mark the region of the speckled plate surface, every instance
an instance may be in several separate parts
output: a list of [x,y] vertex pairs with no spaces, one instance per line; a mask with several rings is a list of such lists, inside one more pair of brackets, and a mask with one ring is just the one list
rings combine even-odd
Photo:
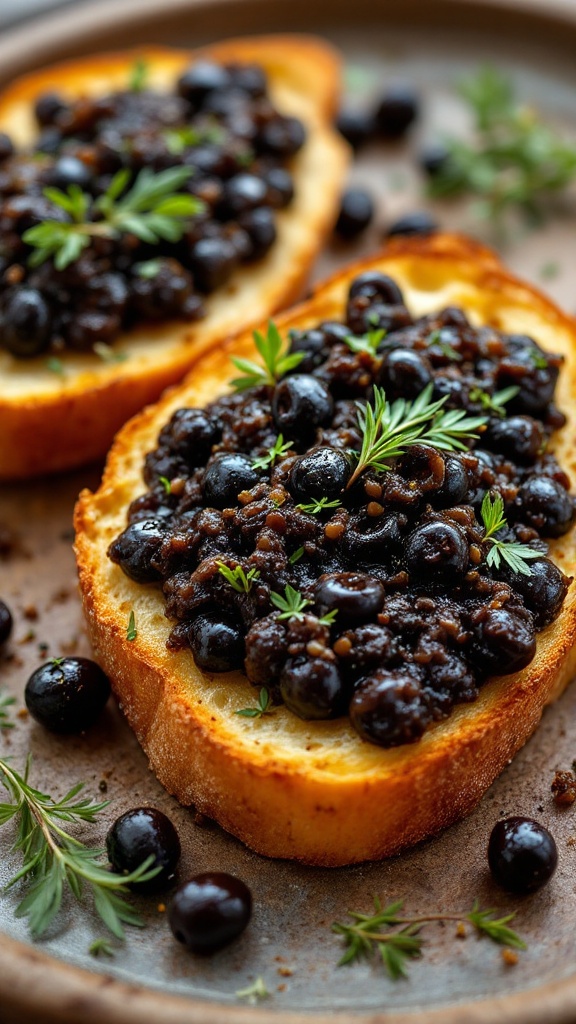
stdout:
[[[23,715],[16,714],[16,728],[0,736],[0,753],[21,766],[29,749],[33,755],[32,782],[56,795],[82,778],[88,795],[100,798],[104,789],[111,805],[95,826],[85,826],[84,838],[101,846],[110,820],[133,805],[152,804],[166,811],[180,830],[184,852],[180,876],[216,868],[240,875],[254,890],[255,910],[251,925],[239,942],[210,959],[193,958],[174,942],[157,900],[135,900],[148,923],[103,963],[88,955],[89,942],[105,933],[94,916],[69,903],[44,941],[31,944],[25,923],[12,916],[19,892],[3,895],[0,907],[0,1023],[52,1021],[89,1024],[291,1024],[326,1022],[335,1012],[342,1024],[419,1024],[423,1022],[525,1024],[564,1024],[576,1020],[576,812],[555,809],[549,791],[555,768],[569,767],[575,755],[576,688],[545,713],[541,728],[468,818],[436,839],[386,863],[328,871],[269,861],[253,854],[214,825],[178,806],[155,781],[135,740],[112,701],[99,725],[84,737],[61,739],[49,736]],[[342,47],[348,62],[348,86],[355,96],[394,76],[414,81],[422,90],[425,108],[419,130],[406,146],[368,149],[353,171],[354,180],[370,185],[379,199],[378,225],[359,245],[331,248],[324,256],[316,276],[377,246],[384,223],[413,207],[421,185],[413,157],[423,139],[462,116],[452,88],[461,75],[488,58],[511,73],[522,95],[576,133],[575,90],[576,5],[560,0],[477,4],[463,0],[433,3],[320,0],[213,0],[212,4],[186,0],[108,0],[65,10],[0,39],[0,79],[60,57],[146,42],[199,43],[229,34],[283,29],[317,31]],[[75,586],[71,518],[75,496],[83,486],[97,487],[99,467],[69,477],[0,489],[0,592],[16,613],[14,635],[0,662],[0,683],[21,701],[28,674],[49,656],[89,652]],[[329,927],[349,909],[369,909],[373,895],[404,900],[408,912],[470,910],[474,899],[503,913],[518,910],[516,925],[529,944],[514,966],[505,963],[497,947],[470,934],[464,941],[455,937],[453,926],[427,925],[423,959],[413,962],[409,980],[391,983],[374,962],[338,969],[339,941]],[[560,866],[550,886],[530,898],[512,899],[497,891],[487,872],[484,852],[494,820],[509,813],[535,816],[551,828],[559,845]],[[568,206],[543,229],[532,233],[517,225],[501,252],[513,268],[539,284],[556,269],[546,288],[569,309],[576,309],[573,287],[576,212]],[[463,207],[437,207],[443,227],[473,230],[486,240]],[[235,992],[262,976],[271,995],[257,1007],[246,1006]],[[0,883],[16,870],[9,826],[0,833]]]

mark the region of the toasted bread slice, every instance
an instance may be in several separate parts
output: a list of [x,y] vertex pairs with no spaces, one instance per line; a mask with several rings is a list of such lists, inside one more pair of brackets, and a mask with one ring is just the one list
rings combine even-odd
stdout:
[[[382,750],[360,739],[347,720],[303,722],[283,706],[258,720],[236,716],[234,711],[255,705],[254,689],[240,672],[213,677],[198,670],[189,651],[173,654],[165,649],[170,626],[164,616],[161,591],[132,583],[106,556],[107,545],[124,527],[127,504],[142,491],[141,472],[144,454],[155,447],[158,431],[177,407],[202,405],[226,390],[229,355],[249,356],[253,346],[248,332],[221,349],[204,356],[184,383],[127,425],[119,435],[110,454],[101,488],[95,495],[84,491],[76,510],[76,544],[81,588],[91,640],[129,721],[162,784],[184,804],[193,804],[261,854],[329,866],[385,857],[436,832],[468,812],[534,730],[545,706],[561,693],[576,665],[576,593],[571,588],[559,618],[538,635],[537,654],[527,670],[487,682],[475,704],[458,706],[447,720],[431,727],[418,743]],[[556,439],[556,455],[569,473],[574,467],[576,432],[573,410],[576,366],[576,324],[536,290],[509,275],[489,250],[450,235],[396,243],[374,260],[356,265],[319,288],[310,300],[277,318],[279,329],[304,328],[321,320],[342,318],[349,281],[359,272],[373,267],[394,277],[403,291],[408,308],[417,316],[451,305],[462,306],[473,323],[533,336],[543,347],[562,352],[567,357],[557,393],[560,406],[571,418]],[[575,530],[551,544],[551,556],[568,576],[576,571]],[[126,639],[126,626],[133,610],[138,634],[132,643]]]
[[277,213],[277,241],[265,259],[237,270],[228,283],[207,298],[205,319],[193,324],[181,321],[139,326],[115,340],[114,350],[128,355],[123,362],[105,362],[92,353],[65,352],[60,359],[62,376],[50,371],[46,357],[18,360],[0,348],[0,479],[21,478],[79,466],[105,455],[116,430],[133,414],[160,395],[165,387],[180,380],[203,349],[261,320],[300,297],[312,263],[335,220],[341,188],[348,161],[348,148],[330,126],[338,99],[340,70],[338,56],[325,44],[307,37],[283,36],[228,41],[196,52],[150,49],[92,57],[44,69],[17,81],[0,96],[0,131],[7,131],[18,145],[25,145],[35,137],[33,103],[42,90],[57,91],[65,96],[98,95],[125,87],[136,58],[147,62],[150,88],[168,89],[196,55],[221,61],[256,62],[268,72],[271,99],[282,113],[298,116],[308,128],[307,141],[292,163],[296,195],[289,207]]

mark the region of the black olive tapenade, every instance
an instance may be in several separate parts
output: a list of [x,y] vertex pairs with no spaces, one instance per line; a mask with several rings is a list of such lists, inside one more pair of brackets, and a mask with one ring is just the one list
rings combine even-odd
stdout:
[[[135,581],[162,584],[168,618],[176,622],[167,645],[174,650],[189,646],[199,667],[212,672],[244,668],[250,680],[304,719],[333,718],[347,713],[362,738],[387,747],[417,740],[430,724],[446,717],[455,704],[474,700],[487,677],[522,670],[535,657],[536,633],[558,615],[570,581],[548,557],[546,539],[564,534],[575,520],[576,508],[567,477],[547,447],[549,437],[565,420],[552,401],[562,358],[544,352],[533,339],[472,326],[461,309],[449,308],[413,320],[396,283],[371,271],[351,282],[344,325],[329,322],[290,335],[290,351],[303,357],[275,386],[262,384],[219,398],[204,409],[179,409],[160,433],[158,447],[146,457],[145,478],[149,490],[131,504],[128,528],[110,545],[109,556]],[[443,450],[429,437],[416,438],[383,466],[358,468],[366,408],[383,385],[390,400],[428,395],[445,411],[476,418],[481,427],[453,450]]]
[[[19,359],[69,349],[97,352],[124,331],[147,320],[198,320],[204,315],[203,297],[225,284],[237,266],[263,258],[276,241],[276,212],[290,204],[295,193],[289,163],[305,142],[305,129],[298,119],[278,113],[270,100],[265,72],[256,65],[218,64],[203,60],[192,65],[166,94],[141,86],[94,98],[82,97],[73,101],[48,92],[39,96],[34,110],[40,131],[32,147],[19,152],[5,134],[0,139],[0,346]],[[139,181],[139,174],[161,175],[178,168],[186,179],[172,193],[199,200],[195,214],[176,216],[179,226],[172,238],[169,230],[157,237],[130,225],[99,234],[94,230],[103,219],[102,201],[122,173],[126,175],[116,201],[121,203]],[[74,249],[67,248],[64,235],[77,221],[89,227]],[[48,226],[51,238],[42,246],[34,230]]]

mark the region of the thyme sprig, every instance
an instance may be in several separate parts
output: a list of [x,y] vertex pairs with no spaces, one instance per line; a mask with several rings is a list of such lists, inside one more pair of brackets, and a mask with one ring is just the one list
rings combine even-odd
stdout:
[[491,567],[498,569],[503,559],[513,572],[528,576],[532,575],[532,571],[527,563],[530,560],[542,557],[541,553],[526,545],[519,542],[498,540],[495,535],[508,525],[504,513],[504,502],[500,494],[495,494],[492,499],[490,492],[486,492],[483,499],[481,509],[481,515],[484,526],[483,542],[491,544],[486,557],[486,563]]
[[77,784],[58,801],[31,786],[28,781],[31,762],[28,758],[23,776],[15,771],[7,761],[0,759],[0,775],[2,783],[12,798],[9,802],[0,803],[0,827],[13,819],[17,820],[17,833],[14,849],[22,854],[23,864],[8,884],[7,889],[24,879],[29,883],[28,892],[17,908],[16,917],[27,917],[32,937],[40,937],[58,914],[66,886],[80,903],[86,887],[91,892],[95,911],[112,934],[122,940],[125,936],[123,925],[143,926],[142,920],[122,897],[131,883],[149,880],[159,872],[160,866],[152,867],[154,856],[149,857],[134,871],[126,875],[114,874],[100,859],[104,851],[89,848],[62,828],[61,822],[94,822],[98,814],[107,806],[107,802],[96,803],[89,798],[76,799],[84,784]]
[[371,356],[376,356],[378,348],[385,337],[386,331],[382,329],[376,329],[359,336],[349,335],[344,339],[345,343],[353,353],[365,353]]
[[426,342],[427,348],[435,346],[444,357],[454,362],[461,362],[463,357],[450,343],[443,339],[441,330],[435,329],[430,335]]
[[383,908],[380,900],[374,897],[375,914],[364,914],[350,911],[348,915],[354,923],[333,922],[332,930],[343,937],[345,944],[345,951],[339,962],[339,966],[351,963],[364,957],[369,958],[377,951],[385,969],[392,980],[407,976],[407,960],[421,956],[423,940],[420,936],[421,926],[432,921],[453,921],[459,923],[467,921],[473,926],[479,935],[485,935],[494,942],[525,950],[526,945],[519,935],[507,926],[514,917],[514,913],[496,919],[494,909],[481,910],[477,901],[470,912],[462,914],[445,913],[429,914],[410,917],[401,914],[403,901],[394,901]]
[[115,174],[107,190],[94,201],[75,184],[69,185],[66,192],[56,188],[45,188],[42,194],[68,218],[48,219],[24,232],[22,239],[34,249],[29,258],[30,265],[37,266],[52,258],[57,269],[62,270],[78,259],[93,237],[117,238],[126,233],[132,234],[145,243],[156,244],[162,240],[174,243],[181,239],[189,220],[203,210],[204,204],[196,197],[178,191],[193,173],[190,167],[174,167],[155,173],[148,168],[142,169],[130,187],[131,173],[128,169],[122,169]]
[[2,693],[0,696],[0,729],[9,729],[14,727],[14,723],[10,719],[7,709],[16,703],[16,699],[8,693]]
[[324,496],[319,499],[314,499],[308,503],[301,503],[296,506],[299,509],[309,514],[316,515],[327,509],[338,508],[341,504],[340,498],[331,500]]
[[563,190],[576,177],[576,145],[564,140],[535,110],[516,101],[511,81],[496,69],[488,65],[461,84],[460,93],[468,105],[474,121],[474,136],[471,141],[453,138],[446,140],[447,158],[429,185],[429,192],[436,197],[466,195],[477,196],[479,215],[498,221],[508,210],[517,209],[534,221],[541,219],[543,200]]
[[403,455],[412,445],[422,442],[443,451],[466,450],[465,442],[477,437],[476,431],[487,423],[486,416],[469,417],[464,410],[441,411],[447,396],[432,402],[433,385],[429,384],[414,401],[398,399],[391,404],[386,400],[384,389],[374,387],[374,405],[358,403],[358,421],[362,434],[362,451],[352,453],[357,459],[356,467],[347,484],[349,489],[362,473],[371,467],[380,472],[386,471],[391,468],[387,460]]
[[128,87],[130,91],[137,93],[144,91],[147,86],[150,72],[150,67],[149,62],[142,57],[138,57],[134,62],[130,70],[130,74],[129,78]]
[[273,710],[273,701],[267,688],[264,687],[260,689],[258,700],[255,707],[244,708],[236,711],[236,715],[253,719],[260,718],[269,713]]
[[[284,597],[277,593],[271,592],[270,597],[273,604],[282,613],[276,617],[280,621],[295,618],[301,621],[304,617],[304,610],[310,606],[312,602],[302,596],[303,595],[289,584],[285,586]],[[338,609],[334,609],[318,618],[318,622],[323,625],[332,626],[338,613]]]
[[254,582],[260,578],[260,572],[255,568],[251,568],[247,574],[239,563],[233,570],[223,562],[219,560],[217,563],[219,572],[227,582],[236,592],[248,594],[250,591]]
[[293,441],[284,442],[283,434],[280,432],[273,446],[269,448],[266,454],[255,459],[252,463],[252,468],[256,470],[265,469],[273,467],[278,459],[284,458],[293,446]]
[[236,390],[241,391],[251,387],[265,385],[274,386],[279,378],[299,365],[304,357],[304,352],[289,353],[285,346],[285,342],[274,322],[270,320],[265,337],[260,331],[254,331],[253,335],[256,348],[262,358],[263,366],[251,360],[235,357],[231,359],[232,363],[243,375],[230,381],[231,386]]
[[483,409],[502,417],[505,417],[505,405],[515,397],[519,391],[519,386],[514,385],[496,392],[491,395],[477,386],[471,389],[469,395],[471,401],[480,403]]

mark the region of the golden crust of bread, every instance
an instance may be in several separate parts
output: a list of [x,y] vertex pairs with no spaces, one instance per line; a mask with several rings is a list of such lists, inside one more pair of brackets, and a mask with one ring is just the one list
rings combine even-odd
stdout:
[[[184,804],[193,804],[261,854],[329,866],[385,857],[434,833],[468,813],[536,727],[545,705],[559,696],[575,666],[576,595],[571,587],[559,619],[538,635],[537,654],[530,666],[520,673],[490,680],[474,704],[457,707],[447,721],[432,726],[418,743],[386,750],[360,740],[347,719],[305,723],[282,707],[257,721],[237,716],[234,711],[254,704],[254,689],[241,673],[211,676],[197,670],[190,652],[168,653],[165,646],[170,627],[163,614],[163,595],[155,588],[133,584],[106,556],[107,545],[125,526],[126,506],[142,491],[141,470],[144,453],[155,446],[158,431],[177,407],[202,405],[223,392],[230,373],[228,357],[253,352],[249,333],[199,360],[187,381],[123,428],[110,454],[102,484],[97,494],[82,493],[76,512],[76,548],[82,594],[91,640],[128,719],[162,784]],[[556,440],[556,456],[573,476],[576,427],[572,413],[576,366],[576,324],[539,292],[508,274],[490,251],[452,235],[424,240],[406,240],[389,247],[381,256],[348,269],[317,290],[310,300],[276,319],[280,330],[342,317],[349,280],[362,270],[373,266],[397,279],[412,313],[419,315],[453,304],[463,307],[473,322],[533,336],[545,349],[562,352],[567,358],[558,389],[558,403],[571,418]],[[551,543],[551,555],[569,576],[576,568],[575,532]],[[133,609],[139,635],[132,643],[126,639],[126,624]]]
[[300,297],[313,261],[334,222],[348,159],[348,148],[330,127],[338,99],[340,72],[339,59],[327,44],[303,36],[270,37],[227,41],[195,52],[149,48],[137,51],[103,55],[57,65],[16,81],[0,97],[0,131],[7,131],[20,146],[34,138],[33,101],[44,89],[56,90],[66,96],[97,95],[126,86],[134,61],[140,57],[148,63],[150,86],[166,90],[195,56],[209,56],[220,61],[256,62],[268,72],[272,98],[280,111],[300,117],[308,128],[308,140],[293,162],[296,194],[291,206],[277,214],[278,240],[268,255],[258,263],[238,269],[226,285],[212,294],[206,302],[207,316],[197,324],[175,321],[160,325],[140,326],[116,339],[112,349],[128,355],[123,362],[105,362],[92,353],[65,352],[61,357],[63,376],[49,370],[45,356],[23,361],[0,349],[0,480],[22,478],[75,467],[104,456],[118,427],[146,404],[156,399],[167,386],[180,380],[203,350],[261,320]]

